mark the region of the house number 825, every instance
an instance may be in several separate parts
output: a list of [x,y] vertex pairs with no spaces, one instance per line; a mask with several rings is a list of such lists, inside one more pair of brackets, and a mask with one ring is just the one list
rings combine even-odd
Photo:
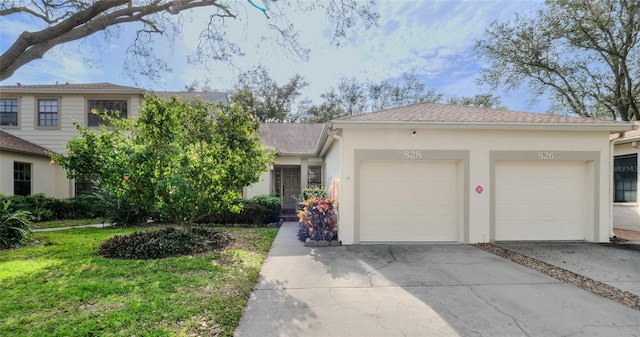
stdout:
[[422,158],[421,151],[404,151],[404,159],[420,159]]
[[538,152],[537,155],[537,159],[540,160],[553,160],[554,158],[554,152]]

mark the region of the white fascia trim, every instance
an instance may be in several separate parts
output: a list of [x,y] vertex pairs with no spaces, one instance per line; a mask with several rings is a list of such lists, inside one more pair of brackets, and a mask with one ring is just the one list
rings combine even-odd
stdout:
[[633,123],[623,124],[585,124],[563,123],[507,123],[449,122],[408,122],[404,121],[400,122],[394,121],[383,122],[377,121],[360,121],[356,122],[340,121],[333,121],[334,128],[412,128],[419,127],[423,128],[444,129],[505,130],[525,130],[548,131],[606,131],[610,133],[616,133],[634,130],[636,127]]

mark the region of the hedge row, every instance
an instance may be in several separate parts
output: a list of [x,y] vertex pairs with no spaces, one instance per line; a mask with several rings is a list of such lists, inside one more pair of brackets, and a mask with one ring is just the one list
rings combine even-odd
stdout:
[[10,201],[8,212],[26,211],[30,213],[30,220],[34,222],[71,219],[98,218],[105,216],[105,207],[94,195],[82,195],[74,198],[66,199],[58,199],[46,196],[42,194],[36,194],[27,196],[0,196],[0,204],[6,201]]

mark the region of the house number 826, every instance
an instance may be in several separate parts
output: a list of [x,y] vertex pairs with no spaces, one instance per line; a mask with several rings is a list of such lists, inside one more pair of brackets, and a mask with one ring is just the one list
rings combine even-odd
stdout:
[[404,159],[420,159],[422,158],[421,151],[404,151]]
[[540,160],[553,160],[554,158],[554,152],[538,152],[537,155],[537,159]]

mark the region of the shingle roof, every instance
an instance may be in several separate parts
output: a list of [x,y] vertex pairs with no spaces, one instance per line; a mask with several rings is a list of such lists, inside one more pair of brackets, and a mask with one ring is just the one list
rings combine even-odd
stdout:
[[63,93],[67,92],[80,93],[126,93],[143,94],[146,90],[138,88],[118,85],[110,83],[82,83],[76,84],[65,83],[61,84],[51,84],[29,85],[10,85],[0,86],[0,92],[13,93]]
[[315,153],[325,124],[286,123],[264,123],[260,126],[259,131],[263,144],[268,147],[276,149],[281,154],[289,154],[312,155]]
[[19,137],[12,135],[1,129],[0,130],[0,149],[15,152],[26,153],[41,156],[47,157],[49,152],[53,152],[52,151],[23,139]]
[[334,121],[341,122],[408,122],[431,123],[459,123],[492,124],[587,124],[591,125],[602,124],[613,124],[626,125],[630,123],[568,116],[505,110],[435,103],[418,103],[411,105],[355,115],[341,118]]
[[186,100],[192,100],[201,99],[208,102],[228,104],[229,102],[228,98],[227,93],[223,92],[190,92],[168,91],[158,91],[155,93],[159,96],[164,98],[179,97]]

